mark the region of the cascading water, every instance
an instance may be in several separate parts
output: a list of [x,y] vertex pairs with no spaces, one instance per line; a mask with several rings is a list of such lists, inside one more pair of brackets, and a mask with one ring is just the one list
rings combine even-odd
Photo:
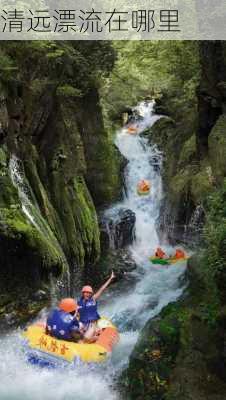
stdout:
[[[129,249],[137,265],[137,269],[131,273],[134,277],[134,284],[130,287],[123,282],[113,286],[104,294],[100,307],[101,313],[112,318],[119,328],[121,334],[120,342],[109,361],[103,366],[90,367],[84,366],[75,371],[67,370],[40,370],[27,365],[25,356],[21,348],[19,337],[20,332],[15,332],[7,337],[2,338],[0,345],[0,398],[7,400],[24,400],[28,399],[37,400],[41,398],[48,400],[82,400],[107,398],[109,400],[116,400],[120,397],[113,388],[114,380],[126,365],[139,333],[147,320],[158,314],[165,305],[176,300],[182,293],[184,288],[182,279],[186,266],[182,263],[168,267],[153,266],[147,258],[153,254],[155,248],[159,243],[156,225],[159,215],[162,196],[161,167],[162,155],[155,146],[150,146],[147,140],[139,134],[154,123],[159,117],[153,113],[154,102],[143,102],[136,107],[136,112],[140,115],[140,119],[136,121],[138,134],[134,135],[129,135],[126,127],[119,131],[116,138],[116,144],[119,150],[128,161],[125,173],[126,194],[122,202],[112,207],[106,214],[118,219],[118,210],[122,208],[131,209],[136,215],[135,229],[136,233],[136,239]],[[150,195],[140,198],[137,193],[137,183],[142,179],[147,179],[151,184]],[[168,253],[173,252],[172,248],[164,246]]]
[[[149,146],[147,138],[138,135],[147,128],[152,126],[160,117],[154,114],[154,102],[142,102],[135,109],[142,118],[136,122],[138,134],[128,134],[127,127],[124,127],[117,135],[115,143],[121,153],[128,161],[125,172],[125,177],[126,193],[122,202],[106,212],[107,215],[117,215],[117,211],[122,207],[130,209],[136,214],[135,232],[136,240],[130,248],[132,256],[138,266],[136,271],[137,279],[136,287],[131,288],[126,294],[118,295],[110,305],[108,303],[104,312],[112,317],[121,330],[128,336],[128,331],[136,331],[143,326],[148,319],[158,314],[164,306],[171,301],[174,301],[182,294],[183,290],[180,279],[183,275],[186,266],[180,263],[170,268],[161,268],[151,265],[149,257],[154,254],[155,249],[159,244],[159,240],[156,226],[159,216],[162,193],[161,167],[162,163],[162,155],[155,145]],[[137,185],[139,181],[144,179],[148,180],[151,185],[150,195],[146,196],[138,196],[137,191]],[[164,248],[169,255],[175,250],[165,243]]]
[[[35,229],[41,230],[41,228],[39,224],[33,214],[32,209],[34,208],[33,203],[31,200],[32,197],[34,202],[34,196],[31,190],[24,177],[23,168],[22,162],[14,155],[12,155],[10,159],[9,166],[10,173],[12,181],[14,185],[14,186],[18,188],[18,193],[20,197],[23,212],[31,223],[33,225],[37,228]],[[37,207],[37,204],[35,204],[35,207]]]

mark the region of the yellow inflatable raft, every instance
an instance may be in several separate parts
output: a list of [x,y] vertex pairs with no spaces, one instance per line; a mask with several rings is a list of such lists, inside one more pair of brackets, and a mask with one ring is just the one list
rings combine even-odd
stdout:
[[60,360],[70,363],[74,363],[77,361],[88,363],[98,363],[106,360],[119,340],[119,334],[117,329],[111,322],[111,321],[105,318],[101,318],[98,322],[98,327],[100,330],[99,336],[96,342],[91,344],[71,342],[57,339],[45,333],[45,324],[41,323],[37,323],[28,327],[23,334],[25,341],[25,345],[29,354],[29,361],[34,364],[41,364],[41,361],[45,359],[45,364],[47,361]]

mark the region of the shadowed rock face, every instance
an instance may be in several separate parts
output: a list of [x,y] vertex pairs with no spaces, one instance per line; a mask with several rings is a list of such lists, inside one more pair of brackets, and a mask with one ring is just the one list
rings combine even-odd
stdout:
[[208,137],[218,118],[225,110],[226,92],[225,88],[226,86],[226,73],[225,44],[220,41],[201,41],[199,46],[200,52],[201,73],[200,84],[197,90],[198,104],[198,118],[197,141],[197,149],[200,157],[204,157],[208,150]]
[[101,243],[103,250],[106,250],[110,248],[117,249],[122,248],[132,243],[134,239],[134,229],[136,218],[135,214],[132,210],[122,208],[117,211],[116,215],[112,216],[103,216],[100,221]]

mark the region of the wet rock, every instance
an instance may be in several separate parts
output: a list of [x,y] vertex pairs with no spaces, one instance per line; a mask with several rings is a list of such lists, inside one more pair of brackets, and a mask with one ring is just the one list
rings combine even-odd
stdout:
[[47,290],[41,290],[41,289],[34,293],[30,292],[28,288],[26,288],[27,293],[22,299],[19,294],[23,291],[21,287],[20,291],[18,290],[15,295],[16,300],[12,301],[12,297],[10,302],[6,299],[3,301],[8,303],[3,306],[0,306],[0,329],[1,333],[5,333],[9,331],[13,328],[22,327],[30,321],[37,316],[37,315],[44,307],[48,307],[50,304],[51,297]]
[[114,211],[110,214],[106,215],[106,214],[101,217],[100,225],[101,239],[102,250],[111,249],[117,249],[122,248],[132,243],[134,239],[134,229],[136,218],[135,214],[132,210],[128,209],[121,208],[121,209]]
[[133,260],[129,251],[123,249],[119,249],[117,250],[113,250],[108,252],[107,256],[103,259],[102,260],[102,264],[104,267],[103,269],[105,274],[110,274],[113,268],[117,280],[121,279],[121,278],[125,279],[129,279],[129,275],[135,268],[136,270],[136,264],[134,260]]
[[43,290],[39,289],[41,290],[36,291],[33,296],[34,301],[42,301],[47,300],[49,296],[47,292]]
[[115,278],[112,284],[114,288],[114,294],[117,295],[117,291],[121,289],[121,285],[117,287],[117,282],[124,280],[123,281],[125,286],[130,286],[137,279],[133,272],[137,267],[137,266],[130,253],[127,249],[118,249],[116,250],[109,250],[102,257],[99,262],[96,266],[96,272],[97,273],[93,274],[93,268],[87,268],[86,273],[84,277],[84,283],[88,283],[96,288],[100,287],[103,283],[110,275],[113,269],[115,276]]
[[11,326],[15,324],[17,315],[16,312],[17,311],[12,311],[11,313],[7,314],[5,314],[5,319],[7,324]]

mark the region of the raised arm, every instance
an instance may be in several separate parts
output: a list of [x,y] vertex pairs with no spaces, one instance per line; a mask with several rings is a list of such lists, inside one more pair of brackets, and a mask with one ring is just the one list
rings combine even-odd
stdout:
[[99,298],[104,291],[109,285],[111,282],[115,277],[115,275],[113,271],[112,272],[110,278],[104,283],[98,291],[94,294],[93,298],[96,300]]

